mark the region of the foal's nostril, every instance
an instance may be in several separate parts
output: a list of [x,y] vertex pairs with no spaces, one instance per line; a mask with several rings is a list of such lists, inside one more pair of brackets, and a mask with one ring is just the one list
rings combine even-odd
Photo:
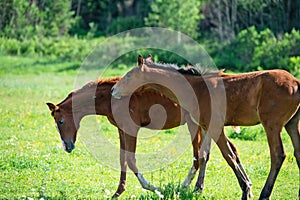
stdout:
[[113,87],[111,90],[111,93],[113,93],[114,89]]
[[75,146],[72,142],[68,143],[65,143],[64,141],[63,145],[66,152],[71,153],[72,151],[75,147]]
[[69,153],[71,153],[72,149],[68,147],[67,146],[66,151]]

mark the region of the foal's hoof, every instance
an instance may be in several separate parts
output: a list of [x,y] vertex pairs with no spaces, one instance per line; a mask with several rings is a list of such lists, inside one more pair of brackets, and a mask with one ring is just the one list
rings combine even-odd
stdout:
[[250,198],[250,194],[248,192],[244,192],[241,199],[244,200],[249,200]]
[[197,186],[194,190],[194,194],[198,195],[201,194],[202,194],[203,190],[202,188],[197,188]]
[[253,198],[254,196],[252,192],[252,187],[251,186],[247,188],[247,192],[246,193],[249,198]]
[[118,188],[114,195],[111,197],[114,199],[119,197],[126,189],[126,184],[125,180],[121,181],[120,182]]
[[161,191],[161,188],[155,186],[150,184],[148,184],[146,185],[141,186],[144,187],[142,188],[153,192],[157,191],[155,190]]
[[115,193],[112,197],[112,199],[117,199],[120,195],[121,194]]
[[162,189],[159,187],[154,186],[152,185],[150,190],[154,192],[158,191],[161,192],[162,192]]
[[254,196],[252,192],[252,189],[250,189],[249,193],[249,197],[251,198],[255,197]]

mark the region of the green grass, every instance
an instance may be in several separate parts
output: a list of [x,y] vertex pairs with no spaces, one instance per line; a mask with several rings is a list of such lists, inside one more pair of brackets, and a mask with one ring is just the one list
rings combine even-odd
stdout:
[[[100,156],[92,153],[91,149],[85,146],[84,141],[89,128],[98,130],[114,147],[118,148],[119,143],[117,131],[104,117],[97,117],[96,121],[100,126],[95,128],[88,125],[95,118],[91,116],[84,118],[81,125],[75,150],[70,154],[65,153],[62,148],[59,136],[49,111],[45,103],[49,101],[56,103],[60,102],[73,89],[78,70],[72,62],[56,62],[46,59],[10,57],[0,57],[0,94],[1,98],[0,105],[0,199],[103,199],[111,196],[117,188],[119,177],[119,171],[107,165],[107,161],[102,160]],[[188,144],[184,151],[171,163],[155,170],[144,173],[144,176],[154,184],[161,187],[164,198],[175,199],[240,199],[241,193],[237,181],[232,171],[222,157],[217,147],[213,145],[205,182],[206,187],[201,195],[194,195],[191,190],[184,190],[178,186],[184,179],[192,163],[192,147]],[[255,132],[259,133],[254,141],[245,141],[237,139],[232,140],[237,147],[245,168],[253,183],[254,199],[257,199],[267,177],[270,161],[268,145],[258,126],[252,129],[246,128],[246,133]],[[299,174],[291,143],[286,133],[283,133],[287,157],[283,165],[273,190],[272,199],[297,199],[299,183]],[[141,156],[136,160],[141,167],[144,163],[141,155],[147,154],[159,148],[168,146],[177,136],[188,143],[189,139],[186,126],[167,131],[151,131],[144,129],[139,134],[137,153]],[[129,170],[127,185],[127,191],[122,195],[122,199],[159,199],[159,195],[143,190],[134,175]],[[107,70],[107,76],[122,75],[126,70]],[[110,156],[109,160],[118,166],[119,156]],[[87,71],[87,75],[96,73]],[[228,127],[226,132],[232,132]]]

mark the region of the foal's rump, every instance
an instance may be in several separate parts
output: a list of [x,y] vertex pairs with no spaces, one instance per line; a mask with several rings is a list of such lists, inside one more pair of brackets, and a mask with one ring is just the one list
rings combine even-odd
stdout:
[[284,70],[269,70],[265,71],[262,71],[240,74],[235,75],[223,74],[222,77],[226,91],[227,102],[226,117],[226,125],[242,125],[246,126],[251,125],[255,125],[270,120],[278,122],[283,126],[288,122],[298,109],[300,102],[300,81]]
[[299,108],[300,102],[300,81],[287,72],[283,70],[271,70],[266,72],[267,74],[263,84],[263,89],[261,97],[259,110],[261,117],[275,118],[272,120],[278,120],[272,123],[281,122],[283,126],[292,118]]

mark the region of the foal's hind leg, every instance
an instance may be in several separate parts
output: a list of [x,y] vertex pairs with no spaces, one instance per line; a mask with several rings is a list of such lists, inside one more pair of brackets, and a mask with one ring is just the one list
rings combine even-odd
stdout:
[[[245,178],[246,178],[250,185],[251,186],[252,186],[252,182],[251,181],[246,173],[246,172],[242,164],[238,155],[237,149],[236,148],[234,144],[228,139],[228,142],[234,154],[235,154],[237,163],[239,167]],[[250,198],[251,197],[253,197],[252,190],[250,186]]]
[[220,138],[214,138],[218,140],[216,142],[223,156],[229,165],[233,170],[238,180],[240,186],[243,192],[242,199],[244,200],[249,199],[249,198],[251,195],[251,183],[248,178],[243,169],[242,171],[239,164],[238,164],[236,155],[233,151],[233,149],[232,149],[228,139],[224,133],[223,128],[219,137]]
[[[294,116],[285,126],[286,130],[291,138],[294,149],[294,155],[296,159],[298,165],[299,171],[300,169],[300,107],[297,112]],[[299,193],[298,197],[300,200],[300,184],[299,187]]]
[[[195,189],[196,192],[200,192],[203,190],[204,186],[204,179],[206,170],[206,166],[209,159],[211,144],[211,138],[207,133],[206,131],[202,130],[201,133],[203,140],[203,141],[200,148],[200,169],[198,177],[196,184]],[[229,140],[228,141],[229,145],[236,157],[236,161],[241,171],[248,182],[249,182],[250,186],[252,186],[251,180],[249,179],[241,162],[236,148],[234,144]],[[249,191],[251,197],[253,196],[251,188],[250,189],[250,193]]]
[[299,169],[300,167],[300,107],[297,112],[293,117],[285,126],[286,129],[292,141],[292,142],[294,149],[294,155],[296,158],[298,166]]
[[281,167],[286,155],[285,154],[281,137],[281,133],[282,127],[278,126],[275,125],[271,127],[268,123],[263,123],[266,132],[270,151],[271,159],[271,168],[267,179],[263,189],[260,195],[259,199],[269,199],[270,196],[276,179]]

